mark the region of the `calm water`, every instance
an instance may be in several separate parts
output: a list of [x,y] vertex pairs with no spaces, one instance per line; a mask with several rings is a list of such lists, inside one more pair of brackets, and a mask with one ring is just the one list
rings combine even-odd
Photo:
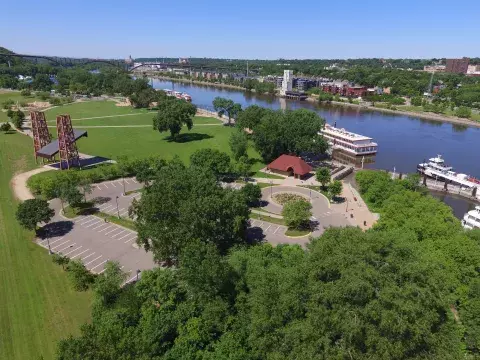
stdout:
[[328,123],[337,122],[337,127],[343,127],[348,130],[371,137],[380,145],[374,164],[370,165],[380,169],[386,169],[393,170],[394,166],[397,172],[416,172],[416,165],[424,160],[439,154],[459,172],[466,173],[480,178],[480,128],[469,127],[399,115],[395,115],[338,106],[320,106],[307,102],[302,102],[267,96],[258,96],[237,90],[195,85],[175,82],[175,83],[153,79],[153,87],[160,89],[173,89],[190,93],[193,103],[202,108],[212,109],[212,100],[217,96],[231,99],[245,107],[253,104],[274,109],[292,109],[305,108],[313,110],[326,119]]

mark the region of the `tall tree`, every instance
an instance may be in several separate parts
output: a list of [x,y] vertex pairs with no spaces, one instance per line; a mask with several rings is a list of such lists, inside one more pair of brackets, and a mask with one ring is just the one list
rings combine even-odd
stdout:
[[343,186],[342,182],[338,180],[335,180],[329,184],[328,189],[328,190],[332,197],[334,199],[339,196],[342,192]]
[[181,250],[193,239],[197,239],[214,244],[219,250],[223,254],[235,244],[241,244],[245,242],[245,232],[249,214],[249,210],[241,193],[237,191],[221,188],[213,174],[195,166],[188,168],[178,162],[173,162],[163,168],[158,172],[154,182],[144,192],[139,202],[133,208],[131,212],[137,216],[136,225],[138,232],[138,241],[148,250],[152,250],[157,261],[165,261],[169,264],[176,263]]
[[317,181],[321,183],[322,187],[324,187],[330,182],[331,178],[331,173],[329,168],[325,167],[321,167],[317,169],[315,175]]
[[248,140],[246,134],[243,130],[238,130],[240,131],[233,131],[231,134],[229,141],[230,148],[232,152],[233,156],[234,159],[237,160],[241,157],[247,155],[248,144]]
[[225,153],[215,149],[206,148],[197,150],[190,156],[190,161],[191,165],[205,170],[211,171],[216,177],[229,173],[231,170],[230,157]]
[[268,113],[272,111],[272,110],[255,105],[251,105],[239,113],[236,120],[236,125],[240,130],[246,129],[255,130],[256,126],[260,123],[262,118]]
[[16,218],[20,225],[29,230],[37,230],[37,224],[41,222],[48,223],[55,214],[54,210],[50,208],[48,203],[46,200],[38,199],[30,199],[21,203],[18,207],[16,213]]
[[186,125],[189,131],[193,126],[193,118],[196,113],[196,107],[191,103],[181,100],[174,99],[176,100],[164,101],[159,103],[157,116],[153,120],[154,129],[160,132],[169,131],[173,140],[177,140],[178,135],[181,130],[183,125]]
[[303,228],[308,228],[310,220],[311,215],[311,204],[304,200],[292,200],[284,204],[282,211],[282,215],[285,221],[285,224],[290,228],[300,229]]
[[220,97],[216,97],[212,103],[215,110],[221,118],[226,114],[228,118],[228,123],[230,126],[232,118],[236,119],[238,115],[242,110],[241,104],[233,102],[233,100]]

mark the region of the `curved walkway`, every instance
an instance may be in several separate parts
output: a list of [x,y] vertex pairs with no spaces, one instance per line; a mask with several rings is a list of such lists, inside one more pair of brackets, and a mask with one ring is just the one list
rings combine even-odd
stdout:
[[51,169],[43,167],[26,172],[18,174],[13,177],[11,181],[11,184],[15,197],[20,200],[23,201],[34,198],[27,185],[27,182],[30,177],[41,172],[50,171]]
[[324,229],[333,226],[337,227],[350,226],[355,225],[346,217],[344,213],[340,213],[332,209],[328,200],[324,195],[314,190],[311,190],[307,188],[287,186],[279,186],[267,187],[262,189],[262,199],[266,204],[263,208],[269,212],[276,214],[281,214],[282,206],[272,201],[272,196],[277,193],[296,193],[305,197],[310,200],[312,207],[312,216],[311,220],[316,223],[316,227],[311,236],[320,236],[324,231]]

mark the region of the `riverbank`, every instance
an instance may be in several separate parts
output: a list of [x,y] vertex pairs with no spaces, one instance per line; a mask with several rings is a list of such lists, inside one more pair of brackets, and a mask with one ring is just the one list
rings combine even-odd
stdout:
[[[366,105],[356,104],[345,102],[332,101],[328,103],[330,104],[356,108],[361,110],[365,110],[374,111],[385,113],[401,115],[442,122],[446,122],[454,124],[477,127],[480,128],[480,122],[463,118],[449,116],[432,113],[422,112],[417,112],[401,110],[397,110],[382,108],[371,106]],[[306,101],[313,103],[318,103],[318,99],[313,97],[308,97]]]
[[[238,90],[246,91],[247,90],[243,87],[234,85],[219,83],[212,83],[203,81],[193,80],[188,79],[174,78],[163,76],[146,73],[144,74],[148,76],[148,77],[161,80],[165,80],[169,81],[185,83],[200,85],[208,86],[212,86],[216,87],[233,89]],[[255,92],[253,89],[250,91]]]

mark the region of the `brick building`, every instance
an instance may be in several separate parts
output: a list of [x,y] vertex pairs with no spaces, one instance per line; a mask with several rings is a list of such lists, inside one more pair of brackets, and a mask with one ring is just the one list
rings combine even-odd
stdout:
[[468,70],[469,60],[469,58],[464,58],[460,59],[447,59],[446,62],[446,72],[451,73],[459,73],[466,74]]

